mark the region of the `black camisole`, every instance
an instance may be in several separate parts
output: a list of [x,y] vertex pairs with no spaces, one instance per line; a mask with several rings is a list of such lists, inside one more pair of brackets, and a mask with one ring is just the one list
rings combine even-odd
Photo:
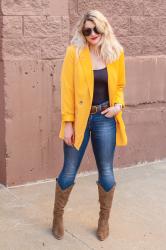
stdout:
[[96,105],[106,101],[109,100],[108,85],[108,80],[107,67],[105,67],[105,68],[93,70],[94,74],[94,89],[92,105]]

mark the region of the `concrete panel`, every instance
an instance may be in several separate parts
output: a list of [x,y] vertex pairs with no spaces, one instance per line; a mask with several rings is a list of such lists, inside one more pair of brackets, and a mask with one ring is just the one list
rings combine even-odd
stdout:
[[165,128],[166,122],[166,103],[153,104],[139,105],[137,107],[133,107],[127,108],[124,114],[124,120],[125,120],[128,137],[128,146],[121,148],[119,147],[116,154],[115,162],[115,166],[120,167],[130,166],[130,165],[149,161],[153,161],[163,159],[166,157],[165,151],[166,147],[166,132]]
[[5,67],[7,74],[5,80],[5,91],[6,113],[5,117],[6,131],[6,141],[8,158],[7,159],[7,181],[8,185],[38,179],[46,178],[53,175],[56,171],[56,163],[58,156],[56,149],[57,145],[57,141],[56,137],[61,125],[56,122],[60,120],[59,103],[59,89],[58,85],[59,69],[62,62],[50,61],[5,61]]
[[0,61],[0,96],[0,183],[5,184],[6,184],[6,159],[7,155],[6,152],[5,135],[6,134],[5,127],[5,122],[4,118],[5,114],[5,102],[4,97],[5,99],[4,86],[4,66],[2,61]]
[[136,105],[142,103],[165,102],[165,98],[166,94],[165,90],[166,68],[166,56],[162,55],[164,56],[158,57],[142,57],[126,57],[126,83],[125,94],[126,104],[129,105]]

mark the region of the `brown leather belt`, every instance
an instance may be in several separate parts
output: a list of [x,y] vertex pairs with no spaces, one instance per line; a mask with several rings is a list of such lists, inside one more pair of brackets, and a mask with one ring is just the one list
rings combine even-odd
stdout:
[[109,102],[108,104],[96,105],[91,106],[90,114],[94,114],[100,111],[102,111],[109,107]]

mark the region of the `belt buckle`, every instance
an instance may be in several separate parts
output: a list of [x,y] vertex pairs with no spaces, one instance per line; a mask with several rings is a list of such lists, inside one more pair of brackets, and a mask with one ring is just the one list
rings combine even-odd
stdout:
[[96,108],[96,111],[91,113],[91,114],[95,114],[97,111],[97,106],[93,106]]
[[104,110],[110,106],[107,104],[106,104],[102,106],[101,109],[102,110]]

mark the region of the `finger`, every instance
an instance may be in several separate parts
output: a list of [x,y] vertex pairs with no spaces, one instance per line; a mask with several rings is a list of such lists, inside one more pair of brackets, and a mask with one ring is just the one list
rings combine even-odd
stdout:
[[111,115],[110,116],[106,116],[107,118],[111,118],[115,115]]
[[72,144],[74,144],[75,138],[74,134],[73,133],[71,140],[72,140]]
[[112,117],[112,114],[111,113],[107,113],[105,116],[109,118],[110,117]]
[[72,141],[70,137],[68,140],[68,145],[72,146]]
[[68,141],[65,137],[64,140],[65,142],[68,146]]
[[107,112],[111,109],[108,108],[104,110],[100,113],[103,114],[107,113]]
[[104,115],[107,117],[112,117],[114,114],[114,112],[110,111],[106,113],[108,114]]
[[66,139],[65,137],[65,141],[67,145],[71,146],[72,145],[70,140],[71,139],[67,137]]

